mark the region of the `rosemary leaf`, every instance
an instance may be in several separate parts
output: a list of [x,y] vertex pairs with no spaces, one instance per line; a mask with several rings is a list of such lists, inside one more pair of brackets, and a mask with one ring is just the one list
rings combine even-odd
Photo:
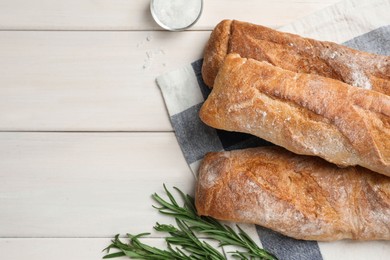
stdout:
[[103,259],[115,258],[117,257],[126,256],[126,254],[122,252],[115,252],[117,253],[112,253],[104,256]]
[[[127,256],[133,259],[160,260],[161,259],[166,260],[170,259],[177,260],[225,260],[226,258],[221,252],[213,247],[205,241],[198,238],[198,235],[218,242],[219,247],[226,246],[234,246],[240,248],[241,251],[227,252],[232,256],[238,259],[250,259],[273,260],[277,259],[274,255],[261,248],[237,225],[238,232],[214,219],[210,217],[202,217],[198,215],[195,206],[194,199],[189,195],[184,194],[180,189],[174,187],[178,194],[184,205],[180,206],[176,199],[164,184],[164,189],[168,200],[164,199],[156,193],[151,196],[158,205],[153,205],[153,207],[163,214],[175,218],[177,226],[156,223],[155,230],[167,234],[166,238],[167,246],[166,250],[156,248],[140,242],[140,238],[147,236],[150,233],[143,233],[136,235],[128,234],[127,238],[130,241],[126,244],[120,241],[119,235],[116,235],[109,246],[103,250],[108,251],[104,259],[122,256]],[[118,252],[109,254],[110,249],[120,250]]]

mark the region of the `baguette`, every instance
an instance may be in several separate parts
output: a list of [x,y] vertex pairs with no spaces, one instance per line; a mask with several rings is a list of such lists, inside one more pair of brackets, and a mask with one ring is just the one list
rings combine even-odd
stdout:
[[243,58],[236,54],[229,54],[221,68],[215,81],[214,87],[208,98],[202,106],[199,114],[202,121],[211,127],[231,131],[242,132],[255,135],[298,154],[318,156],[340,166],[360,165],[374,171],[390,176],[390,97],[375,91],[356,88],[342,82],[312,74],[303,74],[281,69],[266,62]]
[[213,31],[205,49],[202,71],[203,78],[206,84],[210,87],[214,86],[214,81],[219,69],[228,53],[237,53],[246,58],[252,58],[261,61],[266,61],[278,67],[295,72],[321,75],[327,77],[342,81],[351,85],[377,91],[385,94],[390,95],[390,57],[372,54],[356,50],[330,42],[318,41],[292,34],[280,32],[266,27],[238,21],[224,20],[217,25]]
[[340,168],[317,157],[295,155],[282,148],[274,146],[224,152],[216,152],[207,154],[200,166],[198,179],[195,191],[195,203],[198,214],[222,220],[256,224],[272,229],[285,235],[298,239],[309,240],[328,241],[344,239],[365,240],[390,240],[390,178],[374,173],[367,169],[359,167]]

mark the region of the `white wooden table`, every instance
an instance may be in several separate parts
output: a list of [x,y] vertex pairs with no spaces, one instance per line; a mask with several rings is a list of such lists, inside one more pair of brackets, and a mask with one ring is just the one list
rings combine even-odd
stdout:
[[194,179],[183,158],[170,124],[160,92],[155,83],[156,76],[200,58],[211,29],[223,18],[244,20],[276,28],[334,3],[339,0],[206,0],[202,17],[190,31],[175,33],[162,31],[153,20],[149,12],[149,0],[0,0],[0,259],[62,259],[71,260],[100,259],[104,255],[101,251],[115,234],[153,232],[149,242],[158,246],[164,242],[152,228],[156,221],[168,222],[152,208],[151,193],[163,193],[162,183],[166,183],[168,187],[176,186],[189,193],[193,191]]

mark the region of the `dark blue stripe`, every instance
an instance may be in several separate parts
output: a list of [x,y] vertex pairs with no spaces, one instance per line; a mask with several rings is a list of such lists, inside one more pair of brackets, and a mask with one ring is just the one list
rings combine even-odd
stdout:
[[[346,46],[363,51],[369,52],[381,55],[386,55],[386,56],[390,55],[390,25],[384,26],[377,29],[356,37],[344,43]],[[390,18],[390,13],[389,16]]]
[[206,85],[203,80],[201,72],[203,61],[203,59],[201,59],[196,61],[191,64],[197,79],[199,87],[202,93],[204,100],[206,100],[211,91],[212,90],[208,87]]
[[264,227],[256,226],[257,232],[261,241],[263,248],[272,253],[280,260],[322,260],[322,256],[317,241],[308,241],[298,240],[291,238],[287,237]]
[[207,152],[219,151],[222,150],[222,146],[215,129],[208,126],[203,123],[200,119],[198,114],[202,103],[193,106],[175,115],[171,116],[171,122],[173,127],[175,131],[175,135],[182,150],[184,156],[188,164],[190,164],[204,157]]

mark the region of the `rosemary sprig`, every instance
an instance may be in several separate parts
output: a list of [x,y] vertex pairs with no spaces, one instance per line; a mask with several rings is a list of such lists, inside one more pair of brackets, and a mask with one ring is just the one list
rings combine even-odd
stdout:
[[158,223],[154,226],[155,230],[169,233],[171,237],[166,237],[166,240],[169,246],[180,246],[186,251],[190,253],[191,259],[209,259],[222,260],[226,258],[219,251],[215,249],[206,242],[198,239],[194,233],[189,227],[186,223],[180,220],[176,219],[177,228],[171,225],[162,225]]
[[113,248],[118,249],[119,252],[106,255],[104,258],[110,258],[122,256],[126,256],[136,259],[179,259],[201,259],[222,260],[226,259],[224,255],[204,241],[199,240],[196,235],[197,233],[202,234],[209,239],[213,239],[219,242],[219,246],[237,246],[245,251],[228,252],[233,256],[239,259],[256,259],[273,260],[277,259],[276,257],[260,247],[237,225],[238,233],[234,231],[231,227],[222,224],[216,220],[210,217],[202,217],[198,216],[194,203],[194,199],[190,196],[185,194],[179,189],[175,187],[184,203],[183,207],[179,205],[174,197],[164,184],[164,188],[169,201],[165,200],[155,193],[151,196],[159,205],[154,207],[161,213],[175,218],[177,226],[156,223],[155,230],[170,234],[166,238],[167,246],[167,250],[162,250],[144,244],[138,239],[148,234],[144,233],[135,236],[128,234],[129,243],[127,244],[121,242],[118,235],[112,240],[112,244],[106,248],[107,252]]

